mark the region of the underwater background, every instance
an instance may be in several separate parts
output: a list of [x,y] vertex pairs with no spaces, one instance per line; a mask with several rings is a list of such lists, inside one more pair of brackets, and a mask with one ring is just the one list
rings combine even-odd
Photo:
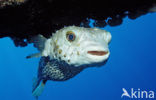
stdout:
[[[110,49],[111,53],[110,57],[108,61],[104,66],[97,68],[96,67],[92,68],[88,68],[83,71],[75,77],[69,80],[64,82],[60,82],[48,81],[42,94],[39,98],[39,100],[120,100],[131,99],[125,98],[121,98],[122,92],[123,94],[122,87],[128,90],[132,88],[137,89],[149,91],[153,90],[156,94],[156,32],[156,13],[150,13],[140,17],[134,20],[131,20],[126,17],[121,25],[113,27],[107,26],[104,29],[111,32],[112,36],[112,40],[110,44]],[[29,46],[20,48],[15,46],[13,42],[10,38],[4,38],[0,40],[0,100],[35,100],[31,93],[32,89],[32,81],[33,77],[36,77],[38,66],[39,58],[26,59],[25,57],[30,54],[38,52],[36,48],[35,49],[31,43]]]

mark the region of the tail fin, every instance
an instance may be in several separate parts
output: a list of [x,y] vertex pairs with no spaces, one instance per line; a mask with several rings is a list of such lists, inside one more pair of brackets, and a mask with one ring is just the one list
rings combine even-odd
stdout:
[[44,89],[45,83],[44,81],[39,81],[36,79],[34,79],[33,87],[32,94],[35,98],[36,97],[37,100],[38,96],[40,96]]

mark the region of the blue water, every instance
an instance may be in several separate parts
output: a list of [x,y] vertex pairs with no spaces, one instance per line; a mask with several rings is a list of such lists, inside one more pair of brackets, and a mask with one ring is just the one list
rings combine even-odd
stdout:
[[[89,68],[85,70],[75,77],[70,80],[63,82],[58,82],[48,81],[45,88],[43,94],[39,98],[39,100],[124,100],[127,98],[121,98],[121,94],[123,93],[122,88],[129,90],[131,88],[149,91],[151,90],[156,93],[156,32],[156,13],[148,14],[140,17],[135,20],[131,20],[125,17],[123,24],[119,26],[113,27],[108,26],[104,28],[112,33],[112,40],[110,46],[111,53],[110,58],[106,65],[100,68]],[[39,58],[27,59],[25,57],[30,54],[37,52],[37,50],[31,45],[24,48],[15,47],[11,39],[7,38],[2,38],[4,39],[0,39],[0,100],[36,100],[31,96],[32,84],[32,79],[36,76]]]

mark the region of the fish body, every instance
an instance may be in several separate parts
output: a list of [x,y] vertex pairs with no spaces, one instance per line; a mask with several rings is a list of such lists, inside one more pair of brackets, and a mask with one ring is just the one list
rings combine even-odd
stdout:
[[51,38],[47,39],[40,35],[36,37],[33,38],[32,41],[33,42],[35,47],[41,52],[39,53],[28,56],[28,58],[37,57],[41,56],[41,58],[39,64],[38,72],[38,76],[35,82],[34,81],[33,91],[32,91],[34,96],[37,97],[42,93],[45,84],[47,80],[60,81],[64,81],[69,79],[73,77],[79,73],[84,69],[90,67],[103,65],[107,60],[110,54],[109,50],[108,45],[111,40],[111,36],[110,32],[96,28],[86,28],[74,26],[68,26],[70,27],[65,27],[57,31],[53,34]]

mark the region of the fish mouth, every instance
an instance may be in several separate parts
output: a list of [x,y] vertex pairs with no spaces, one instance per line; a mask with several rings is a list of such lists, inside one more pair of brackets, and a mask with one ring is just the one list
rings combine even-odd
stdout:
[[99,56],[103,56],[109,53],[108,51],[89,51],[86,53],[93,55]]

